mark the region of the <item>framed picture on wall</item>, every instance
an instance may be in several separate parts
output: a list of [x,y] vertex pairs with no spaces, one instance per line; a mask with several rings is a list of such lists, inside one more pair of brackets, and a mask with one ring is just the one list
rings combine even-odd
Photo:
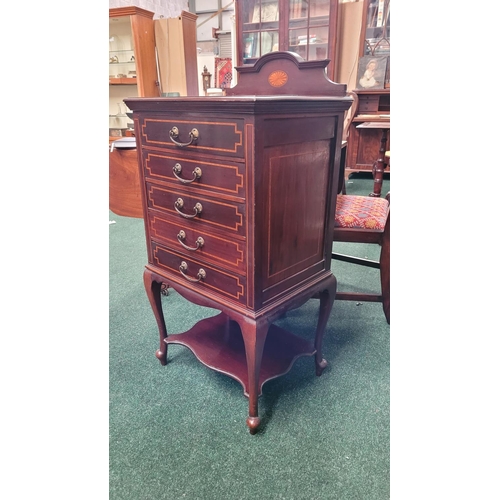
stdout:
[[364,56],[359,59],[356,85],[356,89],[360,90],[363,89],[383,89],[385,81],[387,65],[387,56]]

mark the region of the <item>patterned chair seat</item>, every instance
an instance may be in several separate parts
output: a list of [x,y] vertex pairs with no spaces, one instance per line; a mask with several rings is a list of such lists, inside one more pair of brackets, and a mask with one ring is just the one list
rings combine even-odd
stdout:
[[352,195],[341,195],[340,193],[337,197],[335,219],[334,227],[351,228],[375,230],[383,231],[385,226],[389,210],[389,203],[386,199],[382,198]]

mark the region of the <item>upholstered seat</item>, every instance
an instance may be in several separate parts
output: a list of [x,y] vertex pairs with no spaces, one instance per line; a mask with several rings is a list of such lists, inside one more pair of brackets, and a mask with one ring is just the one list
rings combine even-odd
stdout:
[[336,292],[336,300],[368,301],[382,302],[384,314],[388,323],[390,323],[390,192],[385,198],[341,194],[337,195],[336,210],[333,238],[333,251],[335,247],[335,242],[345,242],[375,244],[380,245],[381,249],[379,261],[375,261],[332,252],[333,259],[380,269],[381,293]]
[[335,227],[366,229],[383,231],[387,220],[389,209],[389,203],[386,199],[363,196],[351,195],[339,195],[337,198],[334,228]]

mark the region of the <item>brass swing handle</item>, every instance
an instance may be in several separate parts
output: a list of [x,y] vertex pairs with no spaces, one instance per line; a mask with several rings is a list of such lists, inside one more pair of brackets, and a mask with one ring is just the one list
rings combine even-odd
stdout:
[[202,212],[202,207],[201,203],[197,202],[194,208],[195,213],[191,215],[183,213],[180,209],[182,209],[184,205],[184,202],[182,198],[178,198],[174,204],[175,209],[179,214],[185,218],[193,218],[197,216],[198,214]]
[[176,179],[185,184],[191,183],[196,180],[202,177],[202,172],[201,168],[197,167],[193,170],[192,175],[193,173],[193,178],[191,179],[185,179],[181,178],[178,174],[180,174],[182,170],[182,167],[180,163],[176,163],[173,168],[173,173],[176,178]]
[[204,269],[200,268],[197,275],[197,279],[191,278],[183,272],[187,271],[188,267],[187,263],[184,261],[182,261],[179,267],[179,271],[180,271],[184,278],[191,282],[200,282],[202,278],[203,279],[206,278],[206,273]]
[[179,136],[179,129],[175,126],[169,131],[169,135],[172,142],[178,146],[183,147],[189,146],[190,145],[196,143],[197,140],[199,136],[199,131],[195,128],[192,129],[189,134],[190,138],[190,141],[186,143],[179,142],[176,140]]
[[196,247],[189,247],[182,241],[186,239],[186,234],[184,230],[180,230],[179,235],[178,233],[177,238],[180,244],[186,249],[191,251],[195,251],[201,248],[204,244],[204,240],[201,236],[197,238],[196,243]]

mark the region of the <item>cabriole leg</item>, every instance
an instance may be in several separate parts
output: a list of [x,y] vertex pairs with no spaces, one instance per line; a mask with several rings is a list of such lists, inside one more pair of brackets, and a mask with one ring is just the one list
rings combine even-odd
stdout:
[[326,288],[320,292],[319,296],[320,298],[320,304],[319,315],[315,339],[315,346],[316,352],[315,357],[316,375],[320,376],[327,365],[327,361],[322,356],[322,342],[327,323],[332,309],[336,293],[337,283],[336,277],[332,275],[330,280]]
[[259,380],[261,364],[265,342],[270,325],[264,318],[256,321],[247,318],[243,318],[240,324],[245,347],[248,375],[249,411],[249,415],[246,422],[251,434],[256,433],[260,423],[260,419],[258,415],[258,395],[260,391]]
[[162,278],[156,274],[147,269],[145,269],[143,276],[144,284],[148,298],[158,325],[160,341],[160,346],[155,354],[162,365],[166,365],[167,359],[167,345],[165,341],[167,337],[167,331],[162,308],[161,300]]

